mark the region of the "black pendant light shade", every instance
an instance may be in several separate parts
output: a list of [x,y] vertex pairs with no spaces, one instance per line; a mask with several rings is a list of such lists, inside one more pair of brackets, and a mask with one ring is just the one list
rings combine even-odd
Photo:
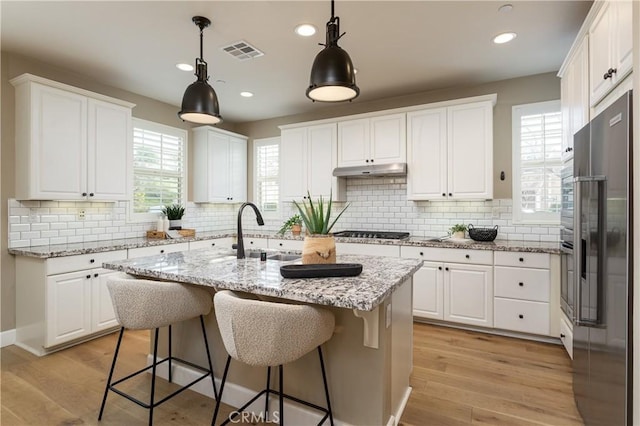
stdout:
[[356,84],[354,67],[349,54],[336,44],[341,36],[339,29],[339,17],[334,17],[334,0],[331,1],[332,15],[330,21],[326,24],[327,30],[325,48],[316,56],[311,70],[310,85],[305,94],[314,101],[329,102],[339,102],[355,99],[359,94],[359,89]]
[[200,29],[200,58],[196,58],[196,81],[186,88],[183,98],[181,111],[177,114],[182,120],[200,124],[215,124],[222,121],[217,96],[213,88],[208,83],[207,63],[203,60],[203,29],[209,26],[211,21],[205,17],[195,16],[192,20]]

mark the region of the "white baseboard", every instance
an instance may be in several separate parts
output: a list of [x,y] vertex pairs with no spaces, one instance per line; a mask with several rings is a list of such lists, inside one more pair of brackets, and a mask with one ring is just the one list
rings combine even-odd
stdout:
[[[320,413],[314,410],[292,403],[285,399],[286,424],[318,424],[322,417]],[[243,405],[253,397],[258,392],[251,389],[227,381],[223,393],[223,402],[233,407],[239,407]],[[199,377],[202,373],[195,369],[175,362],[173,365],[172,382],[181,385],[185,385]],[[215,404],[213,389],[210,376],[188,388],[212,399],[211,411],[212,415]],[[264,399],[260,398],[246,409],[247,412],[262,413],[264,406]],[[168,379],[168,363],[162,363],[157,370],[157,376]],[[270,407],[274,408],[278,407],[278,402],[277,397],[270,399]],[[349,424],[338,420],[334,418],[334,424],[342,426],[353,426]],[[150,353],[147,358],[147,365],[151,365],[153,357]],[[216,378],[216,384],[218,390],[222,379]],[[273,413],[270,413],[270,418],[274,418]],[[230,368],[234,368],[232,364]]]
[[3,332],[0,332],[0,347],[3,347],[15,344],[16,340],[16,331],[15,329],[11,329]]
[[405,390],[405,394],[404,394],[397,411],[394,415],[391,416],[387,424],[389,426],[397,426],[400,421],[409,399],[412,391],[412,387],[410,386]]

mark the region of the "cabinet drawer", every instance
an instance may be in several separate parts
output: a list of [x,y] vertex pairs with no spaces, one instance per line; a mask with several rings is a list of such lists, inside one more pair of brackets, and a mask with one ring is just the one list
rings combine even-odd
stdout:
[[189,243],[185,242],[186,243],[168,244],[156,246],[129,249],[129,258],[133,258],[156,255],[176,252],[189,250]]
[[268,240],[265,238],[252,238],[244,237],[243,242],[245,250],[250,249],[264,249],[268,248]]
[[494,303],[494,327],[502,329],[535,334],[549,335],[549,304],[547,303],[499,298],[495,298]]
[[419,258],[428,261],[468,264],[480,264],[489,265],[493,264],[493,252],[490,250],[474,250],[441,248],[423,247],[401,246],[401,256],[408,258]]
[[225,238],[220,238],[208,240],[204,240],[194,241],[189,242],[189,250],[192,250],[206,248],[227,248],[231,249],[233,242],[233,240],[230,236]]
[[520,267],[537,268],[550,268],[550,257],[548,253],[511,252],[497,251],[495,253],[495,265]]
[[101,267],[103,262],[121,260],[127,259],[127,250],[117,250],[113,251],[96,253],[62,257],[47,259],[47,275],[57,274]]
[[344,254],[365,255],[378,256],[399,257],[400,253],[400,247],[393,245],[383,245],[360,243],[336,243],[336,251],[338,256]]
[[549,302],[550,282],[549,271],[544,269],[513,268],[509,267],[495,266],[494,271],[495,285],[494,292],[495,296],[517,299],[544,302]]
[[273,239],[268,239],[268,249],[294,250],[301,251],[303,247],[304,242],[299,240],[295,240]]
[[573,359],[573,335],[572,328],[566,318],[562,317],[560,321],[560,338],[562,343],[571,359]]

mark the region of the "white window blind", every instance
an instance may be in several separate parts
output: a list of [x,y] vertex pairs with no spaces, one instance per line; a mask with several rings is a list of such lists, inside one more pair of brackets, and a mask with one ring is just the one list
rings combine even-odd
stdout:
[[280,177],[279,170],[279,137],[254,140],[255,187],[254,194],[254,199],[260,210],[264,213],[269,214],[274,214],[278,212],[279,202],[279,181]]
[[539,103],[513,106],[513,203],[514,223],[559,223],[561,204],[561,171],[562,119],[559,100]]
[[134,123],[133,146],[133,194],[132,211],[133,215],[146,215],[159,213],[164,205],[178,203],[184,205],[186,174],[185,169],[186,131],[142,120],[135,119]]

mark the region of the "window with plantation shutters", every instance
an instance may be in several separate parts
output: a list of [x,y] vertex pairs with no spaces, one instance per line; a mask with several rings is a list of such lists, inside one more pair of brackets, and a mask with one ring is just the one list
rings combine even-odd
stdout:
[[514,106],[512,111],[513,133],[513,214],[515,223],[559,223],[561,204],[561,173],[562,119],[559,100]]
[[163,206],[176,203],[185,204],[186,161],[186,149],[187,131],[143,120],[133,119],[133,198],[131,208],[131,216],[142,220],[155,219]]
[[268,138],[266,139],[255,139],[254,144],[254,200],[263,214],[272,215],[277,214],[279,206],[279,181],[280,177],[279,168],[279,158],[280,138]]

